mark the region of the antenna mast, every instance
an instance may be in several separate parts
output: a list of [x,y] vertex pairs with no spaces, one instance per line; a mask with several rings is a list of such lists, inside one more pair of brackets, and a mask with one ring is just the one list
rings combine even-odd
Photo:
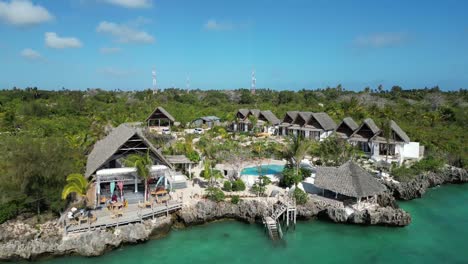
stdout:
[[251,92],[253,94],[255,94],[256,90],[256,83],[255,70],[252,71],[252,75]]
[[152,78],[153,90],[153,94],[156,94],[158,91],[157,86],[156,71],[153,67],[152,74]]

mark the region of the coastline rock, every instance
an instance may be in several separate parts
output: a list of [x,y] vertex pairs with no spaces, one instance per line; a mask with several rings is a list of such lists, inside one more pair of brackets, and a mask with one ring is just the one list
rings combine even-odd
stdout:
[[392,183],[394,182],[382,181],[393,194],[396,199],[405,200],[409,200],[422,197],[427,190],[429,188],[448,183],[459,184],[468,182],[468,177],[466,169],[451,167],[445,169],[438,173],[432,173],[434,172],[418,175],[412,180],[408,182]]
[[194,206],[188,207],[184,207],[183,210],[178,211],[177,215],[182,222],[187,225],[194,224],[200,224],[225,218],[230,218],[253,223],[257,220],[260,221],[263,215],[268,211],[270,205],[270,209],[273,204],[269,204],[265,201],[251,200],[243,200],[236,205],[229,202],[225,202],[217,203],[210,200],[204,200],[197,202]]
[[[297,206],[297,215],[298,219],[312,219],[317,217],[327,219],[337,223],[343,223],[367,225],[405,226],[410,224],[411,220],[411,216],[404,210],[389,206],[376,208],[371,210],[355,211],[348,213],[346,209],[336,204],[310,198],[306,204]],[[250,222],[260,222],[265,213],[269,212],[273,206],[272,202],[253,200],[244,200],[236,205],[226,202],[215,203],[209,200],[203,200],[191,207],[186,207],[177,213],[179,218],[185,225],[200,224],[220,219],[229,218]],[[391,204],[392,199],[386,197],[387,204]]]
[[[148,220],[142,223],[131,224],[112,229],[100,230],[77,234],[70,234],[63,237],[63,230],[57,226],[53,221],[39,226],[39,229],[54,227],[51,233],[38,231],[36,228],[21,222],[11,221],[0,226],[0,260],[35,259],[45,255],[52,256],[72,255],[91,256],[98,256],[113,248],[119,247],[124,244],[130,244],[142,242],[148,240],[155,230],[169,230],[173,223],[172,217],[161,217],[154,220]],[[36,237],[40,233],[44,235]]]

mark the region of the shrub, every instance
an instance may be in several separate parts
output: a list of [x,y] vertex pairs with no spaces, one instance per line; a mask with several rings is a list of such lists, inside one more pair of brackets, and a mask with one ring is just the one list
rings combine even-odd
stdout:
[[10,202],[11,203],[7,203],[0,205],[0,224],[16,216],[19,208],[14,203]]
[[220,202],[224,200],[225,198],[224,192],[219,188],[215,187],[208,187],[206,190],[206,194],[207,198],[216,202]]
[[240,198],[239,195],[233,195],[231,198],[231,203],[234,204],[238,204],[240,202]]
[[296,187],[294,190],[293,195],[296,200],[296,203],[299,204],[305,204],[307,202],[308,198],[307,194],[302,190],[301,189]]
[[259,196],[261,196],[265,195],[266,187],[263,185],[256,183],[252,186],[251,191]]
[[280,185],[286,187],[290,187],[297,183],[301,182],[303,178],[302,173],[302,169],[301,171],[300,169],[298,174],[295,173],[295,169],[287,166],[287,167],[284,168],[282,173],[283,175],[283,177],[280,183]]
[[432,157],[428,157],[423,159],[413,165],[412,168],[419,172],[423,172],[427,171],[436,172],[440,171],[444,164],[445,163],[444,160]]
[[391,175],[398,181],[402,182],[406,182],[412,180],[416,176],[424,172],[438,172],[443,166],[445,162],[441,159],[431,157],[427,157],[414,164],[410,168],[403,165],[400,167],[392,167],[391,171]]
[[232,181],[232,191],[244,191],[246,188],[245,184],[241,179],[237,179],[234,181]]
[[227,181],[224,182],[223,190],[226,191],[230,191],[232,190],[232,186],[231,182]]
[[392,176],[398,181],[402,182],[406,182],[411,180],[418,174],[411,168],[409,168],[403,165],[404,166],[398,167],[396,167],[392,168],[391,173]]

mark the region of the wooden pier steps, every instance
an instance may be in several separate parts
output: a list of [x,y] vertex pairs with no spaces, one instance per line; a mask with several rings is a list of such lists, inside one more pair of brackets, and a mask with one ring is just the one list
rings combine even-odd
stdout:
[[283,236],[282,233],[280,221],[278,219],[282,216],[285,221],[287,226],[289,227],[289,223],[291,220],[295,226],[296,222],[296,218],[297,214],[296,205],[294,199],[287,197],[283,200],[279,200],[276,205],[273,209],[271,215],[266,215],[263,217],[263,221],[266,228],[271,239],[274,240],[282,239]]
[[279,230],[281,227],[278,228],[277,221],[270,217],[266,217],[264,220],[266,226],[270,237],[273,240],[277,240],[281,239],[280,231]]

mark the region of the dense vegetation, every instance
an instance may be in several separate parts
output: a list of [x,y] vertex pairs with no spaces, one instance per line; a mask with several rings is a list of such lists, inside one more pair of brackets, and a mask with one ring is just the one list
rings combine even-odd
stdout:
[[[182,127],[187,127],[190,121],[203,115],[217,115],[225,121],[233,120],[236,110],[242,108],[270,109],[281,119],[287,110],[325,111],[337,122],[344,117],[351,116],[358,122],[367,117],[372,117],[377,124],[389,118],[395,120],[407,133],[412,141],[419,141],[425,146],[427,155],[441,159],[455,166],[467,167],[468,161],[467,133],[468,115],[468,90],[444,92],[437,88],[414,90],[402,90],[398,85],[387,91],[380,87],[376,91],[368,88],[360,92],[347,91],[339,87],[316,90],[286,91],[258,90],[256,95],[251,95],[249,91],[244,89],[232,91],[185,91],[172,88],[154,96],[150,90],[134,92],[93,90],[79,91],[62,90],[58,91],[46,91],[35,88],[0,90],[0,222],[23,211],[41,212],[46,210],[58,213],[63,209],[65,202],[60,199],[62,189],[66,182],[66,176],[72,173],[84,173],[86,155],[97,140],[103,137],[110,128],[125,122],[144,121],[156,106],[162,106],[174,116]],[[199,142],[198,147],[209,160],[223,159],[213,153],[228,153],[226,146],[218,145],[216,149],[210,149],[205,142]],[[181,143],[165,150],[169,153],[191,152],[191,160],[198,162],[200,158],[190,143]],[[330,144],[321,151],[321,155],[333,155],[334,144]],[[258,156],[272,146],[252,146],[258,150]],[[399,173],[404,176],[406,172],[402,168]],[[218,133],[226,137],[222,128]],[[235,147],[239,152],[243,148]]]

